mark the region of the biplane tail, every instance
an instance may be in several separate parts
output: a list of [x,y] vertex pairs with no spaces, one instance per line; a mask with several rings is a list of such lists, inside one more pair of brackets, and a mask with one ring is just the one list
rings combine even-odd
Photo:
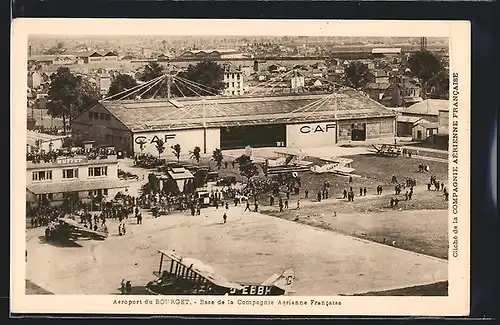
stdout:
[[295,278],[294,272],[292,269],[288,269],[281,274],[280,275],[276,274],[272,276],[261,285],[272,285],[277,287],[285,291],[285,293],[293,292],[292,289],[292,285]]

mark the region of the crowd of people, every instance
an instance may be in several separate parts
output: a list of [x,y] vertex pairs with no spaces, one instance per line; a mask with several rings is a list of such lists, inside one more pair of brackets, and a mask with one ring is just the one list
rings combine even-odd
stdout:
[[68,148],[53,150],[47,152],[43,151],[37,152],[28,152],[26,156],[26,160],[36,164],[38,163],[45,162],[45,163],[54,162],[59,158],[72,158],[80,156],[84,156],[90,160],[107,158],[109,156],[116,155],[116,151],[114,149],[106,148],[90,148],[86,149],[78,147]]

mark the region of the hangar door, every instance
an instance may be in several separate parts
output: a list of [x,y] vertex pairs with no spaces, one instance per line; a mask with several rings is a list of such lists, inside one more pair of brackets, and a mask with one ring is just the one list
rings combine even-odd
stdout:
[[355,123],[351,125],[352,131],[351,136],[351,140],[354,141],[365,141],[366,139],[366,123]]
[[221,149],[239,149],[247,147],[245,146],[250,146],[254,148],[263,147],[277,147],[286,146],[286,125],[277,124],[275,125],[266,125],[244,126],[237,126],[221,128],[220,133],[220,137]]

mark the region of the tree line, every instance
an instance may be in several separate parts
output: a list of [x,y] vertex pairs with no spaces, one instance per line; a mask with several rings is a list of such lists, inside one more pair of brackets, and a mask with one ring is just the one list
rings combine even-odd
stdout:
[[[427,51],[421,51],[410,54],[408,62],[409,73],[405,73],[406,76],[418,78],[422,86],[422,94],[428,98],[439,99],[448,99],[449,95],[449,77],[444,65],[438,56],[431,52]],[[365,89],[369,82],[370,72],[366,64],[360,61],[353,61],[346,67],[342,82],[345,85],[353,88],[359,90]]]

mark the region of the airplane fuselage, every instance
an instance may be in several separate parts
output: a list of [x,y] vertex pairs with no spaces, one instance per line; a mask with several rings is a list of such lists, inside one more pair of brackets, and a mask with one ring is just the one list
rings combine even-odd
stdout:
[[278,295],[282,295],[286,292],[284,290],[273,285],[244,284],[243,289],[239,290],[235,289],[230,289],[228,295],[242,295],[257,296]]

